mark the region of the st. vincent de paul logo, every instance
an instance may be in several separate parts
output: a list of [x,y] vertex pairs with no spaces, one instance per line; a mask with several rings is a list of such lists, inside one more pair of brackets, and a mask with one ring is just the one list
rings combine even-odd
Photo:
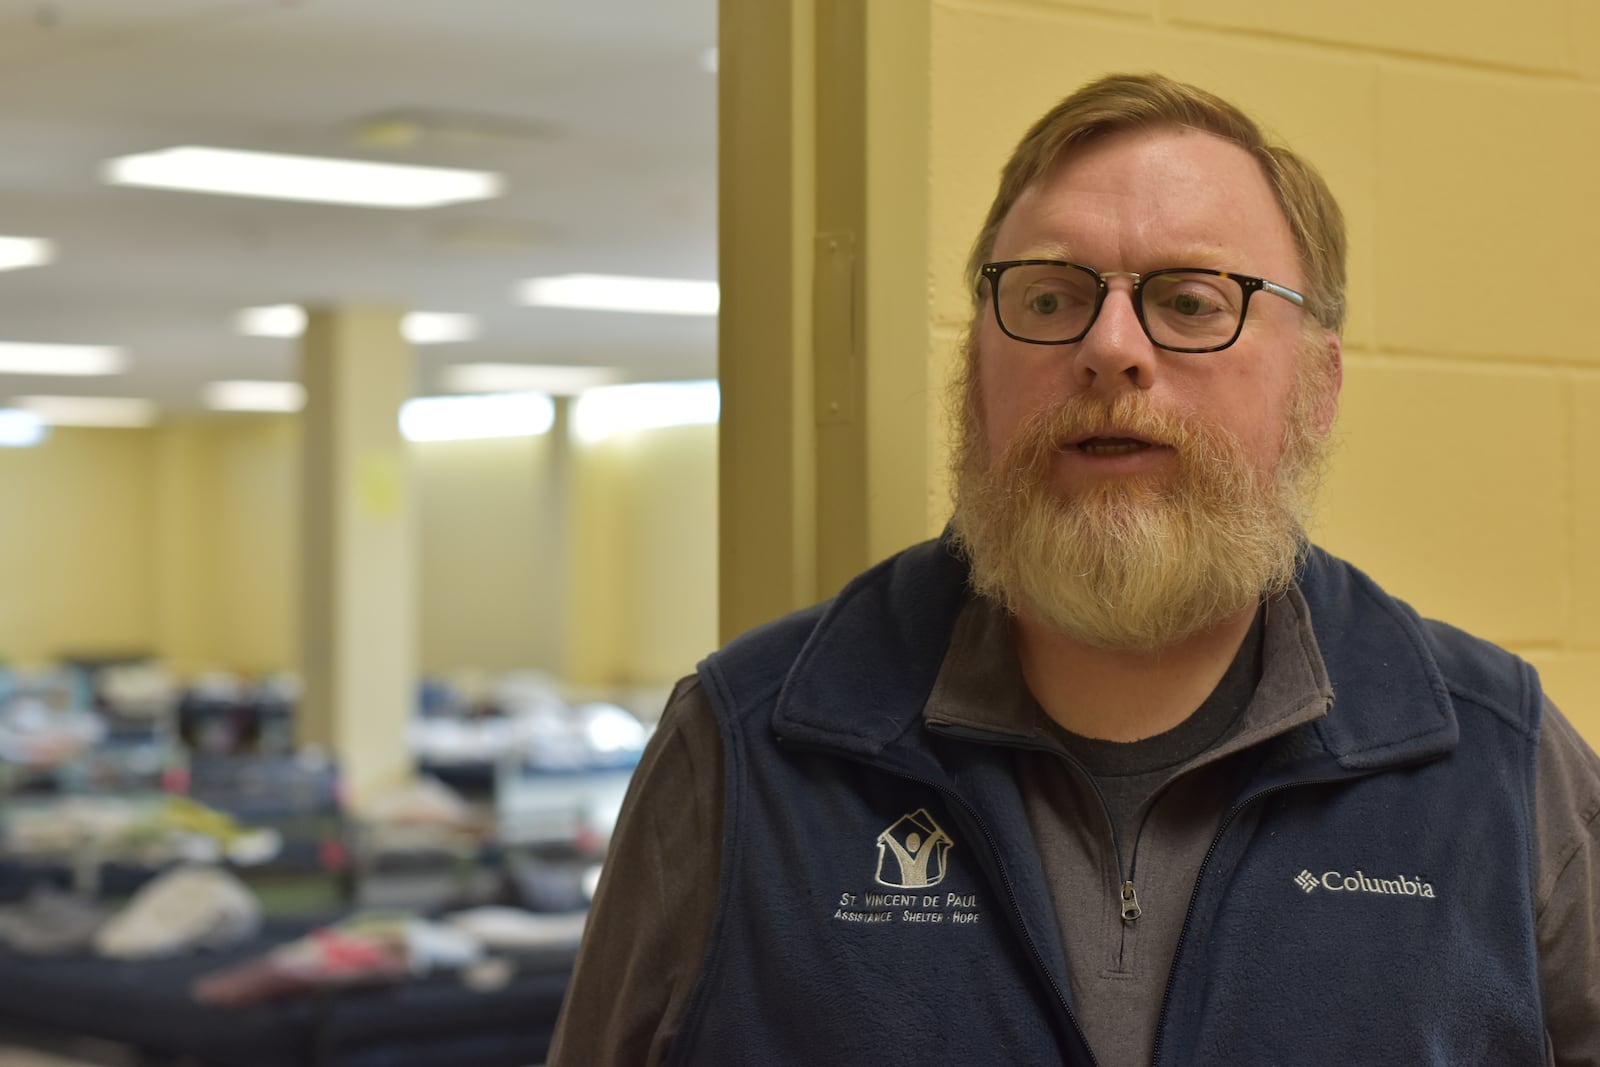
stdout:
[[942,882],[947,872],[947,855],[954,841],[934,820],[925,808],[903,816],[877,836],[878,859],[875,882],[886,887],[913,889],[935,886]]

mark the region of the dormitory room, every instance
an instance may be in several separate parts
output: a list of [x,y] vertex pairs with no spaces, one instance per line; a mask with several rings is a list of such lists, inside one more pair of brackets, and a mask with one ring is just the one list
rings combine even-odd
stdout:
[[0,62],[14,79],[0,117],[10,161],[0,201],[0,473],[9,515],[0,538],[0,793],[0,1064],[540,1064],[623,794],[674,681],[717,643],[716,18],[714,2],[539,6],[483,2],[67,2],[0,12]]

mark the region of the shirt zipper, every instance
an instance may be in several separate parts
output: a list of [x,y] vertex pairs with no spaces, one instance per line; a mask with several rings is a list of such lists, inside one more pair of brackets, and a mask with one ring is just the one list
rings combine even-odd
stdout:
[[1138,902],[1135,884],[1138,840],[1147,814],[1141,819],[1133,841],[1128,863],[1124,865],[1122,843],[1108,804],[1096,778],[1077,758],[1063,748],[1014,735],[996,735],[968,727],[961,727],[935,721],[929,723],[929,728],[940,735],[1005,748],[1027,749],[1060,758],[1074,768],[1088,785],[1098,801],[1111,839],[1113,858],[1119,882],[1117,888],[1120,916],[1125,923],[1133,923],[1142,916],[1142,908]]
[[[1090,1067],[1098,1067],[1098,1061],[1064,993],[1030,934],[1000,851],[981,816],[965,798],[944,785],[927,778],[889,768],[868,759],[825,746],[794,742],[779,735],[779,744],[809,749],[846,759],[936,790],[965,810],[989,846],[1020,936],[1049,984],[1088,1057]],[[1248,795],[1233,806],[1223,818],[1199,866],[1170,965],[1154,1036],[1151,1063],[1158,1067],[1178,965],[1196,909],[1201,884],[1222,839],[1236,817],[1254,802],[1287,789],[1346,781],[1363,775],[1344,774],[1279,783]],[[1072,757],[1046,745],[1009,736],[1002,742],[980,731],[940,724],[933,728],[943,735],[1007,747],[1020,747]],[[1088,776],[1110,824],[1109,811],[1092,775]],[[1137,898],[1131,878],[1123,887],[1137,910]],[[1121,866],[1120,849],[1113,824],[1112,837],[1120,872]],[[1124,913],[1129,901],[1123,900]]]
[[1137,898],[1134,882],[1131,879],[1123,882],[1120,895],[1121,909],[1121,916],[1125,922],[1131,923],[1141,917],[1142,911]]
[[[1361,776],[1346,774],[1279,783],[1248,795],[1233,806],[1222,819],[1197,870],[1189,902],[1170,963],[1153,1043],[1152,1064],[1159,1065],[1167,1019],[1177,968],[1196,909],[1201,884],[1222,838],[1236,817],[1251,804],[1275,793],[1293,788],[1338,782]],[[1062,756],[1083,772],[1101,802],[1102,811],[1111,827],[1113,847],[1119,870],[1122,871],[1120,844],[1103,795],[1094,779],[1070,754],[1044,744],[1010,736],[1001,741],[983,732],[968,728],[930,724],[938,732],[948,736],[1006,747],[1028,748]],[[1119,891],[1122,914],[1127,923],[1135,922],[1143,912],[1138,903],[1133,877],[1137,856],[1137,840],[1126,880]],[[988,836],[981,820],[965,800],[932,782],[924,783],[951,796],[963,805]],[[1063,1005],[1092,1060],[1093,1055],[1081,1028],[1063,999]],[[1023,926],[1024,938],[1043,967],[1042,957]],[[1012,893],[1011,902],[1021,924],[1020,905]],[[990,845],[999,860],[997,845],[990,838]],[[1001,867],[1001,876],[1009,890],[1009,880]],[[1140,831],[1149,814],[1148,809],[1140,822]]]

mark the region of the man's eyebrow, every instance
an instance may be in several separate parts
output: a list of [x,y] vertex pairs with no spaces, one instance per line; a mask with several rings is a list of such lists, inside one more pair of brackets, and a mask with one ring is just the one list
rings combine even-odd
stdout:
[[1229,255],[1225,250],[1213,245],[1194,244],[1178,246],[1167,257],[1170,261],[1166,266],[1185,267],[1189,266],[1222,269],[1234,264],[1238,257]]
[[[1227,251],[1212,244],[1191,244],[1175,245],[1163,250],[1158,263],[1153,259],[1144,265],[1145,271],[1175,267],[1201,267],[1224,270],[1235,265],[1236,256],[1229,255]],[[1075,257],[1069,244],[1063,241],[1043,241],[1026,246],[1023,252],[1012,258],[1020,260],[1056,260],[1072,262],[1083,262]],[[1099,269],[1105,269],[1103,265],[1089,264]]]
[[1071,250],[1065,242],[1042,242],[1027,246],[1025,252],[1015,258],[1025,260],[1035,259],[1073,261]]

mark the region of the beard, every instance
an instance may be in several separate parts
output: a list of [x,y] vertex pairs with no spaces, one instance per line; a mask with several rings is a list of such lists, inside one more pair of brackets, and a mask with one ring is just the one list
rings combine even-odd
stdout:
[[[971,584],[977,592],[1089,646],[1121,650],[1158,650],[1217,625],[1291,586],[1305,550],[1304,529],[1329,452],[1319,413],[1329,398],[1332,368],[1322,347],[1307,341],[1299,355],[1295,385],[1277,464],[1262,471],[1233,434],[1196,416],[1156,411],[1139,394],[1125,393],[1112,401],[1082,393],[1031,417],[992,463],[984,434],[974,343],[969,340],[965,373],[956,384],[960,401],[954,463],[956,502],[953,524],[956,542],[971,562]],[[1177,470],[1167,475],[1105,481],[1066,497],[1052,485],[1055,461],[1064,442],[1111,428],[1172,448]]]

